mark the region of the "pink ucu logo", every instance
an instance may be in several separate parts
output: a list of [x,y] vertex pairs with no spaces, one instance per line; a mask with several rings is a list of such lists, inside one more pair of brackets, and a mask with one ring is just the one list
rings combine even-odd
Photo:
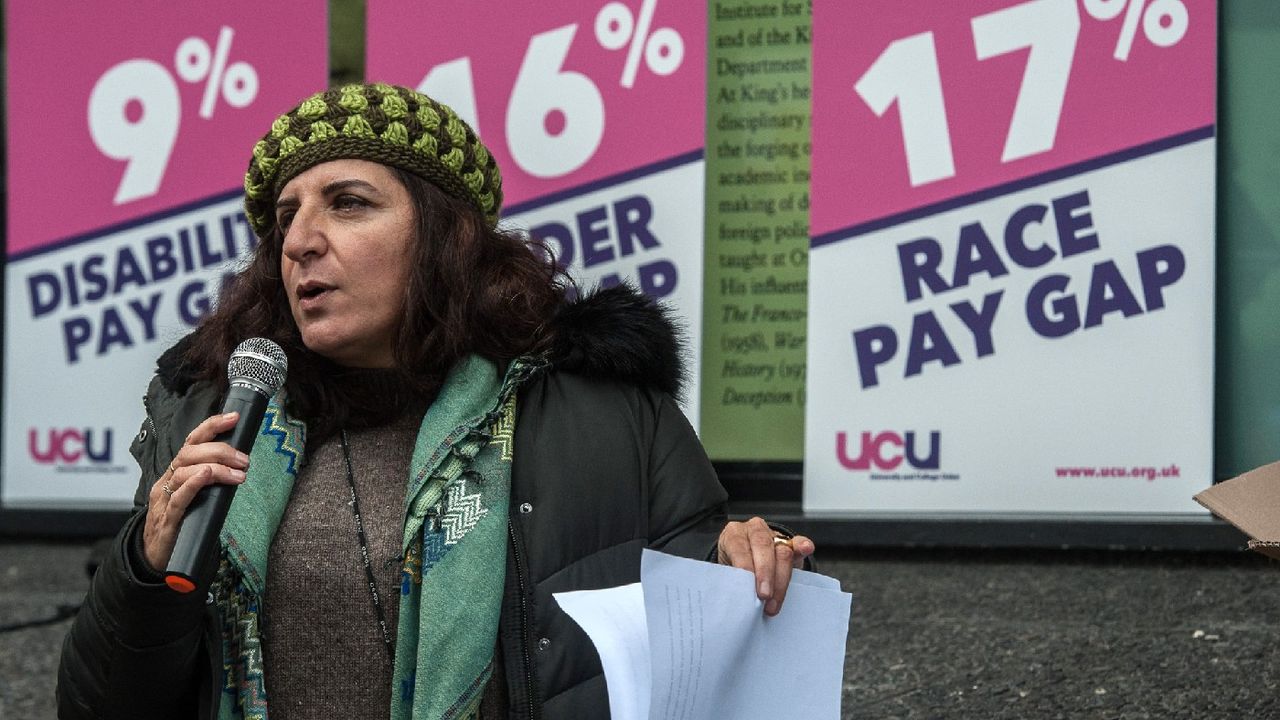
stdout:
[[[30,427],[28,437],[28,447],[30,456],[38,463],[51,464],[56,462],[67,463],[75,463],[83,457],[94,463],[111,463],[112,429],[98,430],[69,428],[48,430],[44,449],[41,449],[39,430]],[[94,441],[101,437],[100,444]]]
[[[839,431],[836,436],[836,456],[841,465],[850,470],[868,470],[874,468],[887,471],[896,469],[905,460],[912,468],[936,470],[940,467],[940,431],[931,431],[928,455],[922,456],[916,444],[917,434],[912,431],[905,432],[905,438],[896,432],[886,431],[877,433],[861,432],[861,453],[854,459],[849,459],[847,433]],[[886,453],[886,446],[893,448],[892,452]]]

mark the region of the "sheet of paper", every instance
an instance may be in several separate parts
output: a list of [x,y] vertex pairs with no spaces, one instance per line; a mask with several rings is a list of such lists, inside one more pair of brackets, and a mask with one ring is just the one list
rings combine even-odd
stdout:
[[763,616],[763,604],[755,597],[753,576],[745,571],[645,550],[642,559],[642,583],[613,589],[556,594],[556,599],[593,641],[601,657],[610,697],[611,716],[618,720],[698,720],[729,717],[742,719],[796,717],[816,720],[840,718],[840,698],[851,598],[832,578],[802,571],[795,572],[782,613],[773,618]]
[[608,691],[611,719],[616,720],[649,720],[651,670],[648,635],[641,584],[633,583],[609,589],[555,593],[554,597],[563,609],[590,637],[601,659]]
[[736,569],[645,550],[642,559],[642,583],[649,634],[653,682],[650,717],[667,720],[804,718],[814,720],[838,720],[851,596],[839,590],[837,581],[801,571],[794,575],[781,614],[771,618],[764,615],[762,602],[755,595],[753,574]]

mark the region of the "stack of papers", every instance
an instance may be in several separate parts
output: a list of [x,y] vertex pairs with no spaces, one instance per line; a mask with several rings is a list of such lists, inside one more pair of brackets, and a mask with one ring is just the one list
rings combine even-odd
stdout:
[[764,615],[762,602],[756,597],[754,575],[744,570],[643,550],[641,582],[603,590],[558,593],[554,596],[566,613],[580,625],[593,642],[602,660],[613,720],[791,719],[838,720],[851,599],[835,579],[800,570],[794,571],[781,613],[771,618]]

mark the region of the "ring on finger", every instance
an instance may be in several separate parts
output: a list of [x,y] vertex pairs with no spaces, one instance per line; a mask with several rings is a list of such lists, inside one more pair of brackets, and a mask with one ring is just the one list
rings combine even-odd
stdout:
[[166,496],[170,496],[174,493],[174,489],[173,489],[168,481],[163,484],[161,489],[165,492]]
[[791,538],[780,535],[775,535],[773,538],[773,542],[774,546],[783,545],[787,546],[789,548],[794,549],[793,543]]

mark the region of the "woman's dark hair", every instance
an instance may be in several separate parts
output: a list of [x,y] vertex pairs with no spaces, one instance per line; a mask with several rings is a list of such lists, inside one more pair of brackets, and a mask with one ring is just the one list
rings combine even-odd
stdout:
[[[412,243],[409,257],[410,269],[394,345],[396,383],[408,396],[431,397],[438,389],[451,367],[466,356],[473,353],[502,365],[519,356],[546,351],[552,339],[545,328],[564,298],[565,278],[545,248],[515,232],[491,228],[471,205],[442,191],[420,176],[391,168],[408,191],[414,205],[417,241]],[[290,360],[286,386],[290,414],[307,422],[309,437],[324,438],[347,424],[348,418],[363,411],[361,402],[368,402],[365,392],[346,392],[342,378],[349,372],[305,347],[293,319],[281,277],[282,239],[277,228],[257,246],[248,266],[228,285],[214,312],[202,321],[186,353],[187,370],[196,377],[226,384],[225,364],[235,346],[248,337],[265,337],[279,343]]]

